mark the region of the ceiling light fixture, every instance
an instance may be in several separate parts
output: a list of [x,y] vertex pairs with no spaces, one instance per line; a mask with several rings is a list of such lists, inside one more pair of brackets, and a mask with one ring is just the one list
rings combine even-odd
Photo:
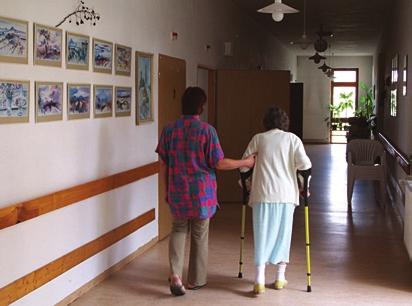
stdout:
[[325,73],[330,69],[332,69],[332,67],[328,66],[325,61],[322,66],[318,67],[318,69],[320,69]]
[[284,14],[296,13],[300,12],[299,11],[285,4],[283,4],[281,0],[274,0],[276,1],[272,4],[263,8],[260,9],[256,12],[263,13],[267,13],[272,14],[272,19],[277,22],[279,22],[283,20],[284,16]]
[[299,45],[302,50],[305,50],[314,42],[307,36],[306,31],[306,0],[304,0],[303,13],[303,31],[301,36],[298,40],[291,42],[292,45],[295,44]]
[[308,58],[311,60],[314,60],[314,63],[318,64],[318,62],[319,64],[321,60],[325,60],[327,58],[321,55],[317,52],[316,51],[315,55],[314,55]]

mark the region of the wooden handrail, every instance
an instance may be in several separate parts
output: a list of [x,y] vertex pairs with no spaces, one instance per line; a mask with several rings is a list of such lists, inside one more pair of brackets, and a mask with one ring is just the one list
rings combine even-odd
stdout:
[[50,212],[100,194],[120,187],[155,174],[159,172],[159,162],[154,162],[149,164],[86,183],[63,190],[59,191],[27,201],[16,204],[0,209],[0,229],[12,226],[18,223],[29,220]]
[[405,153],[404,153],[400,150],[389,140],[382,133],[378,133],[378,136],[385,149],[388,153],[390,155],[394,158],[407,175],[410,175],[411,171],[410,163],[409,159]]
[[91,257],[131,234],[145,225],[155,220],[155,208],[120,226],[110,231],[96,239],[76,249],[24,276],[20,278],[0,289],[0,305],[8,305],[20,299],[26,295],[44,285],[59,276]]

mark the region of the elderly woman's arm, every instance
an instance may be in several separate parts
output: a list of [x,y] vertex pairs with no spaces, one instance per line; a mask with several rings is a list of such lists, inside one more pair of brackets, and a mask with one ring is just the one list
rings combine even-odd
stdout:
[[253,167],[255,161],[254,159],[254,155],[251,155],[247,157],[248,158],[238,160],[226,158],[220,160],[217,164],[216,169],[221,170],[231,170],[244,167],[251,168]]
[[294,158],[295,156],[295,164],[297,169],[300,170],[306,170],[312,167],[311,161],[310,160],[305,151],[302,141],[297,137],[296,138],[296,144]]

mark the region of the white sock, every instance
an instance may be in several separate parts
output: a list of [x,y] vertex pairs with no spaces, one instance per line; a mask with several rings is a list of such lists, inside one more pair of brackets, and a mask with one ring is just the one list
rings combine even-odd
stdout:
[[284,281],[286,280],[285,276],[285,272],[286,270],[287,264],[283,262],[282,262],[278,264],[277,265],[276,280]]
[[258,284],[265,284],[265,265],[259,265],[257,266],[256,267],[256,278],[255,283]]

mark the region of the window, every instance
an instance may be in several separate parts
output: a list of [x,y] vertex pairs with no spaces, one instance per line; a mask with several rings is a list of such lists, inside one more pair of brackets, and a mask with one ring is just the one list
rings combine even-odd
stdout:
[[348,118],[354,117],[358,98],[358,78],[359,70],[354,68],[355,69],[334,69],[334,78],[331,84],[331,102],[332,106],[331,111],[331,143],[346,143],[346,131],[349,125],[348,122]]

